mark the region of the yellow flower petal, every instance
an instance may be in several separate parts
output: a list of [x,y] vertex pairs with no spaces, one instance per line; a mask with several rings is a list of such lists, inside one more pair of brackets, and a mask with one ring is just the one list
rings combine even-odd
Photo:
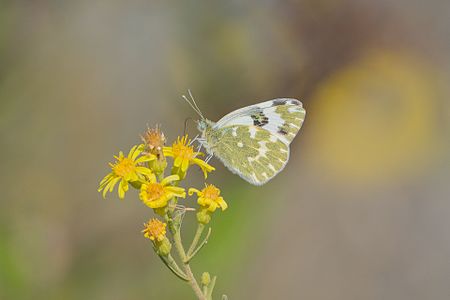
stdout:
[[209,211],[214,212],[217,208],[218,206],[216,202],[211,202],[208,208]]
[[113,174],[111,173],[110,173],[104,177],[100,182],[99,187],[99,192],[102,188],[103,187],[104,187],[111,178],[112,176],[113,178]]
[[114,181],[110,180],[103,189],[103,191],[102,195],[104,199],[106,196],[106,194],[109,190],[112,185],[113,188],[112,182]]
[[173,147],[163,147],[163,152],[164,156],[166,156],[173,157],[174,155],[172,148]]
[[173,167],[180,168],[181,164],[182,166],[183,158],[181,157],[176,157],[173,164],[175,166]]
[[156,159],[156,156],[152,154],[147,154],[147,155],[139,157],[136,161],[135,159],[135,163],[138,164],[146,162],[152,161]]
[[137,147],[137,145],[136,145],[132,147],[129,152],[127,156],[127,158],[132,159],[132,158],[135,153],[135,151]]
[[118,192],[120,200],[121,199],[123,199],[126,192],[128,191],[129,187],[128,182],[126,180],[122,179],[119,184]]
[[189,166],[189,160],[187,159],[183,159],[182,162],[181,166],[181,170],[182,172],[186,172]]
[[172,193],[176,196],[181,198],[185,198],[186,197],[186,193],[184,188],[171,186],[169,186],[164,189]]
[[161,181],[161,184],[164,186],[172,182],[177,181],[180,179],[178,175],[171,175],[165,178]]
[[142,174],[149,176],[151,176],[152,172],[149,168],[145,167],[136,167],[136,171]]
[[192,160],[194,161],[193,162],[199,166],[202,170],[204,174],[205,179],[207,178],[208,172],[211,172],[215,170],[216,169],[212,166],[208,164],[204,161],[200,159],[196,158]]
[[157,176],[153,173],[149,175],[149,182],[151,183],[155,183],[157,181],[156,177]]
[[190,188],[188,191],[189,196],[191,196],[195,193],[198,195],[202,193],[197,189],[193,188]]
[[222,197],[219,197],[217,201],[218,205],[221,207],[222,211],[226,210],[228,206],[227,204]]

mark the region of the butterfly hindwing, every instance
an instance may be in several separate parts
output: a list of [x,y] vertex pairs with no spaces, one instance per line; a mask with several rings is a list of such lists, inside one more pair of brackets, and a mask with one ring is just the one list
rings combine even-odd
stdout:
[[289,158],[289,146],[277,136],[257,126],[237,125],[223,126],[214,131],[215,138],[217,142],[211,149],[216,157],[218,157],[224,164],[229,169],[251,183],[257,185],[261,185],[267,182],[282,170],[285,166]]

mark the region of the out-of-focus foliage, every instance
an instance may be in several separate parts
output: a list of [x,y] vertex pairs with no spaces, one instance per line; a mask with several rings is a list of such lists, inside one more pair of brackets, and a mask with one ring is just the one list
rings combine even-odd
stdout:
[[438,147],[443,146],[439,139],[439,99],[445,96],[436,81],[437,74],[427,68],[420,59],[403,52],[380,51],[376,53],[369,53],[348,67],[333,74],[321,86],[312,98],[314,102],[311,106],[312,114],[311,123],[315,130],[311,134],[314,141],[308,147],[320,153],[315,158],[326,168],[330,168],[337,178],[346,179],[353,184],[387,182],[404,177],[426,168],[438,153]]
[[[450,17],[449,1],[328,1],[193,2],[141,1],[1,1],[0,6],[0,138],[1,159],[0,244],[0,299],[185,299],[190,289],[181,282],[173,282],[171,275],[152,254],[139,231],[152,214],[140,202],[104,200],[96,191],[98,182],[106,172],[110,155],[135,143],[148,124],[161,123],[169,141],[183,133],[185,117],[195,115],[179,96],[191,88],[204,115],[214,120],[239,107],[278,97],[300,98],[308,113],[303,127],[292,145],[290,163],[274,180],[262,187],[252,187],[229,172],[214,159],[210,162],[218,168],[210,178],[226,190],[229,207],[213,224],[214,232],[194,271],[221,275],[216,293],[226,292],[231,299],[447,299],[450,273],[450,243],[448,232],[450,227],[449,142]],[[187,129],[191,137],[196,131],[190,122]],[[198,171],[197,187],[203,174]]]

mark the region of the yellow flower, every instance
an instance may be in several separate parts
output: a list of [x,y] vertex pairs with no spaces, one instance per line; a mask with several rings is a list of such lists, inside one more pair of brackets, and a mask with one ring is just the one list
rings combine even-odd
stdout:
[[177,142],[173,143],[172,147],[164,147],[163,151],[165,156],[169,156],[174,158],[174,162],[172,172],[174,174],[178,174],[180,177],[180,179],[184,179],[189,166],[193,164],[197,164],[202,170],[204,174],[205,178],[207,178],[207,173],[216,169],[204,161],[196,157],[204,154],[200,152],[194,152],[193,146],[189,146],[190,142],[187,135],[182,137],[178,137]]
[[155,174],[149,175],[149,181],[141,185],[140,198],[144,204],[154,209],[159,209],[167,206],[169,200],[170,200],[174,197],[186,198],[186,193],[184,188],[174,186],[170,185],[172,182],[180,180],[178,175],[172,175],[165,178],[160,182],[157,182]]
[[103,189],[103,198],[109,190],[110,193],[116,184],[120,181],[118,192],[119,198],[123,199],[125,194],[129,187],[128,182],[145,181],[143,175],[148,176],[152,174],[151,170],[139,164],[150,161],[156,158],[154,155],[137,157],[142,153],[145,145],[133,146],[126,157],[124,155],[122,151],[119,152],[119,156],[114,156],[117,162],[109,164],[112,170],[112,172],[105,176],[100,182],[98,190],[100,193]]
[[141,231],[144,233],[144,236],[152,241],[154,245],[154,248],[158,255],[163,256],[168,256],[171,250],[171,244],[166,235],[166,228],[167,224],[162,222],[157,219],[151,219],[148,223],[144,223],[144,230]]
[[157,241],[160,242],[164,240],[166,233],[166,228],[167,224],[160,221],[161,220],[155,219],[151,219],[148,223],[144,223],[144,230],[142,230],[142,234],[143,232],[145,237],[153,241]]
[[223,212],[228,206],[224,199],[220,195],[220,190],[212,184],[210,185],[205,185],[205,188],[200,191],[194,188],[190,188],[188,192],[190,196],[195,193],[198,195],[198,203],[202,208],[206,209],[210,212],[214,212],[219,206]]

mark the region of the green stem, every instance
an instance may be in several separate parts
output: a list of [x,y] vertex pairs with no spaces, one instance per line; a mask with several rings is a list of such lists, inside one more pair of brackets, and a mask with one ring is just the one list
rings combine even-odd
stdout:
[[214,289],[217,277],[218,276],[214,276],[211,282],[208,287],[208,292],[206,296],[206,299],[208,300],[212,300],[212,296],[213,290]]
[[209,228],[205,238],[200,244],[192,253],[191,255],[188,255],[185,262],[190,262],[190,261],[203,247],[208,241],[209,237],[211,233],[211,228]]
[[191,245],[187,253],[187,256],[190,257],[195,249],[201,236],[204,229],[204,224],[200,223],[198,223],[197,229],[193,240]]
[[207,299],[200,288],[190,268],[189,264],[184,264],[186,273],[189,279],[189,282],[199,300],[207,300]]
[[167,267],[178,277],[184,281],[189,281],[189,280],[186,275],[179,267],[175,261],[170,254],[167,257],[159,256],[160,258]]
[[[196,280],[189,265],[189,262],[186,262],[187,257],[181,240],[181,234],[179,229],[177,230],[174,225],[173,227],[173,222],[169,222],[169,227],[173,235],[174,244],[180,258],[183,263],[184,270],[186,275],[188,279],[188,281],[199,300],[207,300]],[[169,218],[171,219],[170,215]]]
[[161,173],[157,175],[157,178],[160,183],[164,178],[164,173]]

